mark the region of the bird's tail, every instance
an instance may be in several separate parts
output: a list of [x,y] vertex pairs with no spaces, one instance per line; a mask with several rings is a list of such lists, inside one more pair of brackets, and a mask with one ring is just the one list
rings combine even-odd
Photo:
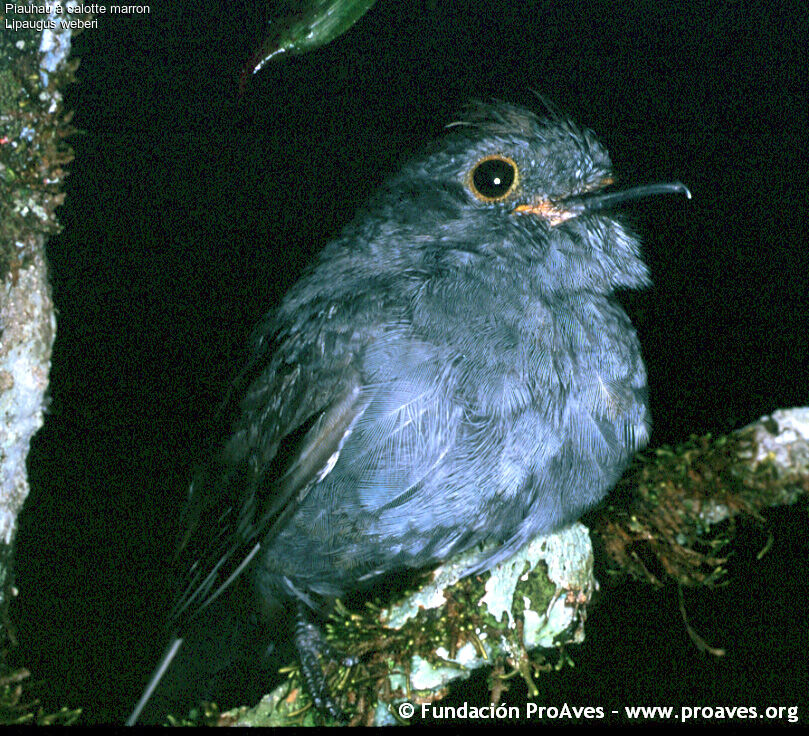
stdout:
[[143,693],[124,724],[130,726],[134,726],[139,720],[144,709],[151,700],[153,695],[175,658],[183,643],[183,638],[175,637],[168,645],[158,665],[152,674]]
[[278,669],[289,662],[294,654],[289,636],[292,628],[283,610],[276,609],[266,618],[259,618],[254,611],[243,610],[245,606],[234,603],[240,596],[230,595],[222,598],[205,610],[204,614],[184,626],[182,636],[173,636],[137,703],[126,721],[127,726],[137,723],[157,724],[164,723],[168,713],[183,715],[193,706],[201,701],[212,701],[224,708],[256,701],[276,684]]

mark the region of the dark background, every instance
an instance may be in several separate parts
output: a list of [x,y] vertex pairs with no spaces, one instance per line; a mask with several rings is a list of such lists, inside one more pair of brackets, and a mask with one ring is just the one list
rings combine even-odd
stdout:
[[[61,215],[65,230],[48,248],[58,318],[49,413],[28,460],[32,489],[19,525],[17,622],[26,664],[49,685],[50,705],[83,705],[87,722],[118,721],[128,712],[164,645],[158,634],[164,615],[161,575],[194,453],[200,450],[209,418],[237,370],[248,331],[402,157],[439,133],[469,98],[499,98],[537,107],[530,89],[543,94],[602,138],[624,184],[679,178],[691,188],[693,200],[669,197],[634,205],[627,213],[642,234],[655,287],[625,299],[642,341],[650,379],[655,445],[738,428],[779,407],[809,404],[809,256],[804,237],[807,209],[807,7],[799,3],[524,2],[424,2],[381,0],[348,34],[315,53],[270,64],[238,95],[238,74],[262,41],[273,4],[160,0],[147,18],[99,16],[99,28],[74,40],[82,65],[65,98],[84,134],[72,140],[76,153]],[[711,644],[728,650],[722,659],[701,653],[691,644],[679,614],[676,588],[608,587],[587,623],[587,643],[571,652],[578,666],[541,678],[541,704],[639,705],[799,705],[807,712],[809,538],[806,504],[768,514],[767,529],[746,529],[730,562],[729,586],[718,591],[684,591],[690,623]],[[458,697],[485,701],[480,677]],[[775,544],[760,563],[754,557],[772,531]],[[505,702],[518,702],[525,695],[517,683]]]

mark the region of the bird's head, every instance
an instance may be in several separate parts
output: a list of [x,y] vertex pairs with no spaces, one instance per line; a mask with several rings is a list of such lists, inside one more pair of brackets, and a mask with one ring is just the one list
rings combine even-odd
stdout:
[[552,111],[542,118],[523,108],[504,103],[475,103],[461,121],[450,124],[448,134],[387,182],[365,212],[366,242],[379,244],[376,255],[418,268],[421,263],[426,268],[530,268],[542,286],[550,290],[589,289],[606,292],[623,287],[635,288],[648,284],[648,272],[640,256],[638,238],[613,215],[612,208],[623,201],[666,192],[690,193],[680,182],[643,186],[621,191],[604,191],[616,182],[609,156],[594,134]]

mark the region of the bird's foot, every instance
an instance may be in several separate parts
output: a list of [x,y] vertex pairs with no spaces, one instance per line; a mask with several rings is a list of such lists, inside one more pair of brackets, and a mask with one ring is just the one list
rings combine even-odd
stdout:
[[297,612],[295,631],[295,642],[301,668],[302,677],[306,688],[312,698],[316,708],[323,713],[327,713],[340,722],[346,722],[346,716],[335,702],[331,694],[321,662],[323,659],[340,663],[344,666],[349,667],[357,663],[357,659],[334,647],[328,643],[319,627],[310,620],[304,607],[300,606]]

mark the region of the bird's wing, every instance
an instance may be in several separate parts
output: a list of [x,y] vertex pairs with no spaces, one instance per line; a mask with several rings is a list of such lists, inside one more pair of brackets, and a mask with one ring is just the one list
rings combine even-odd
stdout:
[[[295,509],[339,447],[351,423],[362,413],[359,378],[346,351],[333,351],[333,360],[308,362],[321,370],[304,370],[306,355],[290,360],[302,348],[292,339],[269,339],[271,314],[259,328],[248,365],[234,384],[218,414],[231,440],[192,479],[174,561],[175,573],[179,580],[171,622],[174,637],[126,723],[133,726],[179,652],[193,621],[239,578],[260,549],[261,541]],[[227,418],[235,412],[240,417],[234,431]]]
[[[236,413],[239,418],[222,450],[216,451],[191,482],[182,533],[174,558],[180,581],[171,620],[179,623],[200,613],[237,579],[260,549],[261,542],[292,513],[340,447],[352,423],[362,412],[367,399],[362,396],[360,377],[355,366],[357,352],[367,335],[357,334],[356,340],[342,341],[343,347],[324,355],[324,345],[317,340],[304,341],[288,331],[269,340],[265,332],[272,328],[269,317],[259,328],[249,364],[232,388],[223,415]],[[319,356],[305,354],[317,349]]]

